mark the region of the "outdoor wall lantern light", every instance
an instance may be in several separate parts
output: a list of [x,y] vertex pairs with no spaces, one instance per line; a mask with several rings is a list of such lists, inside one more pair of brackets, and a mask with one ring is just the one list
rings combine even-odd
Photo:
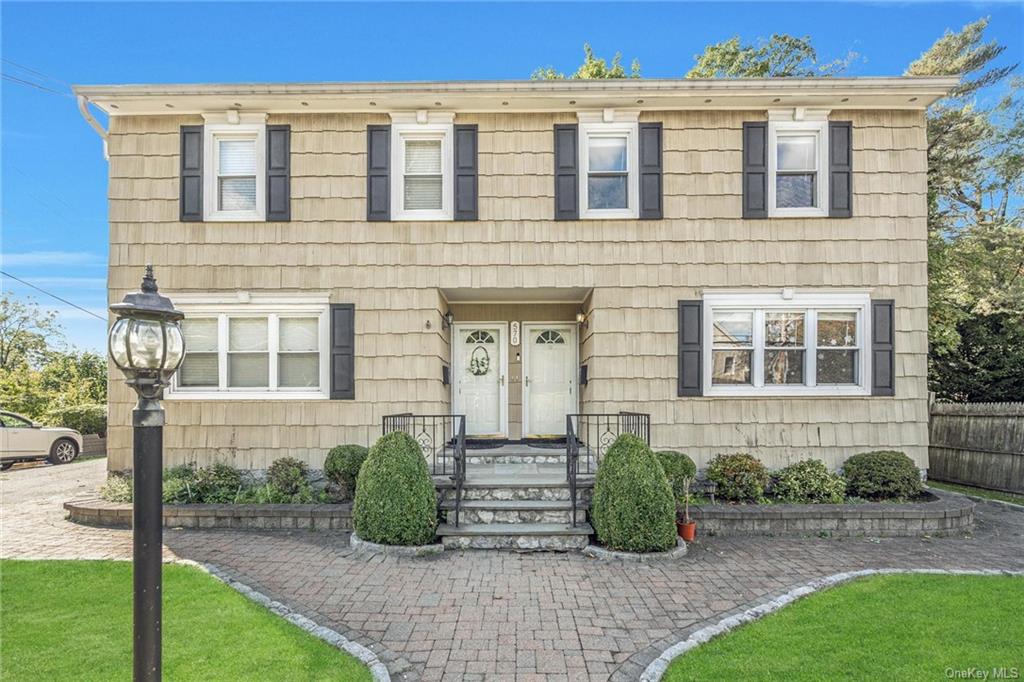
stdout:
[[453,313],[449,310],[443,315],[442,320],[442,329],[450,329],[454,321],[454,317]]
[[576,314],[576,321],[582,328],[586,329],[588,326],[588,322],[586,314],[582,310]]
[[175,309],[169,299],[159,294],[152,266],[147,264],[140,292],[125,295],[122,303],[111,305],[109,310],[119,316],[110,329],[108,340],[109,355],[126,377],[126,383],[138,394],[138,402],[133,412],[133,677],[136,682],[155,682],[161,679],[162,536],[162,435],[164,412],[160,402],[165,388],[185,357],[184,339],[179,322],[185,315]]

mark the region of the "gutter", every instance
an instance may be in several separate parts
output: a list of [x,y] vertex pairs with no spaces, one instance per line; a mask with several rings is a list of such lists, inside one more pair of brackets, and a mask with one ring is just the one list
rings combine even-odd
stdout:
[[108,132],[91,113],[88,108],[88,97],[77,93],[76,98],[79,111],[85,120],[97,133],[102,138],[104,159],[109,161],[108,140]]

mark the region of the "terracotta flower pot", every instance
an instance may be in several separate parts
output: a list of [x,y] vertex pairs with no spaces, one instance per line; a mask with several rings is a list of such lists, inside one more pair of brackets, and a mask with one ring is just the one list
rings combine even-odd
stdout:
[[695,540],[696,526],[696,522],[691,522],[687,523],[681,522],[677,522],[678,535],[686,542],[691,542]]

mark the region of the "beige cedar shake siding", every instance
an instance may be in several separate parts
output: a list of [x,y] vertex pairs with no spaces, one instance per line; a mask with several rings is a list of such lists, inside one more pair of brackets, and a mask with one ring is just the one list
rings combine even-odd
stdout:
[[[138,286],[143,264],[152,260],[165,292],[328,291],[332,300],[356,305],[356,401],[166,401],[165,454],[167,465],[222,460],[245,468],[265,468],[274,458],[292,454],[319,468],[329,447],[344,442],[370,443],[379,435],[381,415],[398,412],[437,413],[449,410],[448,389],[441,384],[441,363],[448,358],[448,338],[439,321],[446,304],[438,288],[592,287],[583,307],[590,313],[589,327],[581,332],[580,360],[589,365],[590,383],[582,389],[584,412],[633,410],[651,413],[653,446],[683,449],[702,465],[717,452],[750,451],[775,468],[798,458],[819,457],[835,468],[852,453],[885,447],[903,450],[927,468],[926,315],[926,142],[923,111],[833,111],[830,118],[854,122],[854,218],[741,220],[741,124],[767,118],[764,111],[643,112],[640,120],[664,122],[664,221],[553,221],[553,124],[575,121],[575,114],[458,114],[455,122],[479,124],[480,218],[479,222],[365,222],[366,125],[390,122],[386,115],[340,114],[271,115],[268,122],[292,125],[292,221],[288,223],[178,223],[179,125],[202,123],[201,116],[110,117],[110,298],[115,301]],[[873,297],[896,299],[896,396],[892,398],[680,398],[676,396],[677,300],[700,298],[703,287],[870,288]],[[130,413],[134,400],[114,369],[110,373],[109,468],[130,469]]]

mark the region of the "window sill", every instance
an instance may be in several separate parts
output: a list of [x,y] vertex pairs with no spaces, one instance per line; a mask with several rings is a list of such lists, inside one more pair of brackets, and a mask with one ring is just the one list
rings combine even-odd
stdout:
[[204,222],[266,222],[265,217],[257,212],[231,212],[215,211],[204,216]]
[[593,210],[585,210],[580,212],[580,220],[592,220],[623,219],[630,220],[639,218],[638,213],[629,209],[597,209]]
[[392,217],[392,222],[410,222],[415,221],[448,222],[454,220],[453,215],[446,212],[441,211],[439,212],[396,212]]
[[769,218],[826,218],[830,215],[827,210],[815,208],[806,209],[801,208],[799,209],[775,209],[769,212]]
[[214,400],[261,400],[265,401],[284,400],[326,400],[330,397],[323,392],[290,391],[191,391],[178,389],[166,392],[165,399],[180,401],[197,400],[201,401]]
[[805,386],[795,387],[734,387],[716,386],[704,389],[704,397],[711,397],[778,398],[782,397],[793,398],[807,397],[811,398],[830,397],[867,397],[872,394],[866,386],[821,386],[809,387]]

